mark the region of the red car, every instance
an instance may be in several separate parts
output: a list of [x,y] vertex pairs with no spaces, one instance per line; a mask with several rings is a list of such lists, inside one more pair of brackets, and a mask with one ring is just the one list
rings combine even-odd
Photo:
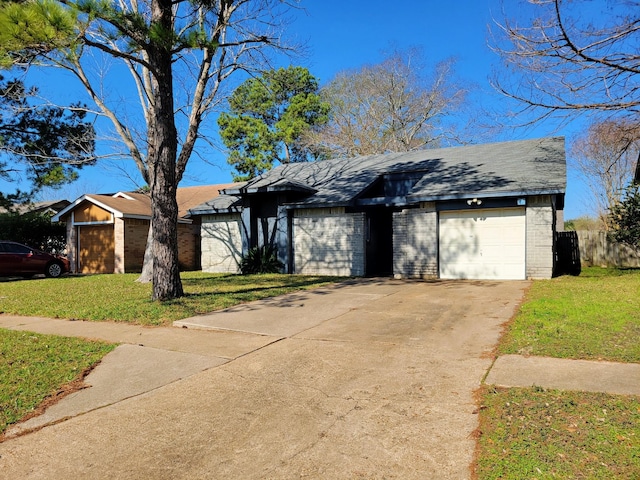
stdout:
[[37,274],[43,274],[48,277],[56,278],[69,271],[70,267],[69,260],[62,256],[46,253],[18,243],[9,241],[0,241],[0,276],[20,276],[29,278]]

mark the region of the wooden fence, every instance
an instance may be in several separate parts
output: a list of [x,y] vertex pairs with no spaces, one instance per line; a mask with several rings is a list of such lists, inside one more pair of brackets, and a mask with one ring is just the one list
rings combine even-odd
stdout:
[[589,231],[584,230],[576,232],[578,239],[581,263],[585,266],[632,267],[640,267],[640,249],[635,250],[625,245],[612,242],[607,237],[606,232],[598,231]]

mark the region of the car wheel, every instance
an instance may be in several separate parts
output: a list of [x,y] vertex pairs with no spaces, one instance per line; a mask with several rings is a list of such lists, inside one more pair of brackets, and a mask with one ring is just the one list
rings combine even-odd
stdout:
[[57,262],[53,262],[53,263],[48,264],[45,271],[45,275],[48,277],[52,278],[56,278],[61,276],[63,272],[63,268],[61,264]]

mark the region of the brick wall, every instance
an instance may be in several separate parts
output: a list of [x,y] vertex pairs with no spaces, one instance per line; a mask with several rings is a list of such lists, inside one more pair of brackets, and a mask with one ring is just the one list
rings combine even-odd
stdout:
[[124,272],[131,273],[136,272],[140,272],[142,269],[148,234],[149,224],[149,220],[135,219],[128,218],[124,221],[125,225],[124,230],[124,239],[120,240],[116,234],[116,245],[121,241],[124,257]]
[[293,220],[294,272],[300,274],[315,274],[345,276],[361,276],[365,274],[365,214],[361,213],[344,214],[339,211],[333,212],[329,209],[295,211]]
[[393,214],[393,269],[395,278],[433,278],[438,276],[438,260],[437,215],[434,203],[430,202],[422,205],[420,209],[408,209]]
[[552,201],[552,197],[548,195],[528,197],[526,212],[526,276],[533,279],[542,278],[551,278],[554,270],[554,232],[556,213]]
[[194,270],[198,268],[200,264],[200,254],[198,246],[198,236],[200,233],[200,225],[184,224],[180,223],[178,226],[178,255],[179,265],[181,270]]
[[202,270],[207,272],[228,273],[239,273],[239,265],[242,255],[241,214],[224,214],[222,215],[206,215],[202,217],[201,234],[201,253]]
[[[127,219],[116,219],[115,225],[116,245],[116,264],[115,273],[128,273],[141,272],[148,236],[149,220],[127,218]],[[178,227],[178,259],[181,270],[194,270],[199,263],[196,241],[200,226],[180,223]],[[123,224],[122,228],[118,228],[119,221]]]

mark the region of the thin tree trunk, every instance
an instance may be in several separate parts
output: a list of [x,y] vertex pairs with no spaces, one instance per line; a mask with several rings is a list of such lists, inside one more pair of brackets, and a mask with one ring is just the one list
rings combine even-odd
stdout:
[[143,263],[142,271],[136,282],[143,283],[148,283],[152,282],[153,276],[153,228],[151,222],[150,223],[147,238],[144,256]]

